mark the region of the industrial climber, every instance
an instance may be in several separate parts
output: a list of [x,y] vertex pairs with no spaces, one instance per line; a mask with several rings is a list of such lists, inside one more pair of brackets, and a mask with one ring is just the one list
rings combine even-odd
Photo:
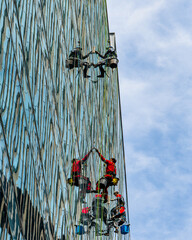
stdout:
[[92,217],[90,213],[91,209],[91,207],[86,207],[82,209],[80,217],[80,222],[85,225],[89,225],[92,219]]
[[112,46],[109,46],[107,49],[106,53],[103,55],[102,55],[97,51],[92,52],[92,53],[96,53],[97,54],[102,58],[105,60],[99,62],[96,64],[92,64],[94,67],[95,68],[99,67],[100,71],[100,75],[96,76],[103,79],[105,71],[103,68],[104,64],[105,65],[112,68],[112,69],[117,67],[118,60],[117,58],[117,54],[115,50]]
[[[123,196],[117,191],[115,191],[114,194],[116,198],[111,200],[112,201],[117,201],[117,203],[115,207],[111,210],[111,220],[114,219],[116,219],[117,223],[118,222],[124,221],[122,220],[125,219],[126,215],[125,217],[125,202]],[[118,218],[122,217],[123,215],[123,217],[121,220]]]
[[82,209],[80,217],[80,221],[79,222],[84,225],[82,226],[87,226],[87,230],[86,232],[88,235],[92,227],[95,227],[95,231],[96,235],[102,235],[102,228],[101,221],[103,221],[108,227],[107,220],[107,210],[104,206],[104,202],[103,195],[101,194],[97,194],[93,197],[92,204],[92,210],[91,212],[91,207],[87,207],[83,208]]
[[111,200],[112,201],[117,201],[117,207],[120,207],[125,205],[125,201],[123,197],[119,192],[120,191],[116,191],[115,190],[114,195],[116,198]]
[[80,196],[82,203],[87,190],[87,188],[91,186],[89,186],[90,182],[88,178],[81,175],[82,165],[83,164],[86,162],[89,156],[92,151],[92,149],[84,156],[85,157],[80,160],[74,158],[72,161],[71,178],[67,181],[72,180],[72,185],[79,186],[80,188]]
[[110,228],[114,227],[115,229],[115,233],[117,233],[119,232],[118,227],[125,223],[126,221],[125,205],[125,202],[123,196],[117,191],[115,191],[114,194],[116,198],[111,200],[112,201],[117,201],[117,203],[115,207],[111,209],[111,217],[108,222],[108,232],[106,233],[109,233]]
[[94,192],[100,192],[101,189],[103,189],[104,198],[106,203],[108,199],[108,187],[113,185],[113,180],[116,176],[116,167],[115,162],[116,164],[116,160],[115,158],[111,158],[110,160],[105,159],[102,154],[97,150],[99,149],[94,148],[98,154],[100,158],[106,165],[106,174],[100,179],[99,180],[96,184],[96,190],[91,191]]
[[93,52],[89,52],[87,55],[83,56],[82,53],[82,48],[79,46],[75,48],[70,52],[69,57],[66,61],[66,67],[70,69],[74,68],[75,67],[80,67],[84,66],[83,73],[84,78],[88,78],[91,77],[87,75],[88,68],[92,66],[92,64],[87,63],[89,62],[82,61],[85,59]]
[[[102,231],[102,226],[100,220],[104,222],[107,226],[107,210],[104,206],[104,201],[103,194],[97,194],[93,197],[92,204],[92,211],[93,215],[92,224],[90,225],[95,226],[95,229],[96,235],[100,235]],[[99,223],[98,221],[99,219]]]
[[124,206],[118,207],[117,206],[111,209],[111,217],[108,221],[108,226],[107,233],[104,235],[108,236],[111,228],[115,228],[115,231],[113,232],[117,233],[119,232],[118,228],[126,222],[126,217],[125,208]]
[[103,223],[107,224],[107,210],[104,206],[104,201],[103,194],[96,194],[93,199],[92,202],[92,206],[93,214],[94,218],[100,218],[105,222]]

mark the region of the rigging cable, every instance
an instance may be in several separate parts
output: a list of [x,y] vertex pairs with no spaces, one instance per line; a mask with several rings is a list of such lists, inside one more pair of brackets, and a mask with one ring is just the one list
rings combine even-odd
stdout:
[[[121,107],[120,102],[121,104],[120,92],[119,81],[117,80],[118,89],[118,96],[119,104],[120,118],[120,122],[122,131],[122,135],[123,151],[123,157],[124,167],[125,183],[126,200],[127,210],[127,219],[128,225],[130,225],[129,212],[128,197],[128,186],[127,181],[126,166],[125,157],[124,142],[123,131],[122,116]],[[118,80],[119,79],[118,76],[118,68],[117,70],[117,78]],[[129,231],[129,239],[131,238],[130,233],[130,228]]]

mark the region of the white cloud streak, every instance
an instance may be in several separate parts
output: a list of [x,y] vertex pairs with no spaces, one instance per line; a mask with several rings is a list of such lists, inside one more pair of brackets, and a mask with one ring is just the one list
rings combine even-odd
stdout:
[[192,234],[192,209],[191,205],[192,199],[192,116],[191,106],[192,98],[192,30],[191,26],[192,18],[192,2],[185,0],[172,0],[168,1],[162,0],[147,1],[137,0],[132,1],[122,0],[108,0],[108,8],[110,27],[111,31],[116,33],[119,61],[119,67],[121,98],[128,177],[129,206],[133,240],[173,240],[190,239]]

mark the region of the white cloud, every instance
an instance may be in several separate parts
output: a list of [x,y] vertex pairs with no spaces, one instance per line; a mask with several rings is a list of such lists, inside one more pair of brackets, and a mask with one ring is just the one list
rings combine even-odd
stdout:
[[[123,111],[123,119],[126,124],[124,124],[124,129],[127,134],[132,134],[133,130],[135,132],[136,127],[136,134],[141,133],[148,133],[149,129],[156,128],[164,132],[168,131],[168,123],[166,120],[168,116],[167,116],[172,109],[177,103],[178,99],[173,92],[171,95],[170,90],[165,90],[159,86],[159,83],[155,84],[155,83],[151,86],[149,82],[145,82],[141,80],[126,80],[121,82],[121,91],[122,107],[128,111]],[[156,89],[152,89],[156,87]]]
[[[132,53],[134,48],[134,53],[138,58],[152,61],[160,67],[171,67],[177,71],[185,71],[188,67],[188,72],[191,71],[190,63],[192,59],[192,31],[184,25],[182,25],[181,20],[177,20],[177,15],[180,14],[179,9],[175,9],[175,6],[179,5],[179,1],[153,1],[151,4],[151,1],[121,1],[115,4],[115,1],[111,0],[108,4],[109,8],[109,16],[111,16],[110,26],[116,32],[118,45],[117,43],[118,52],[120,57],[120,68],[126,59],[130,62],[128,58],[133,58]],[[181,14],[185,14],[184,9]],[[188,61],[184,61],[184,59],[188,59]],[[126,67],[123,68],[124,72]]]
[[187,0],[161,0],[148,1],[136,0],[132,1],[122,0],[108,0],[108,8],[111,31],[116,33],[119,63],[120,86],[126,156],[127,163],[130,218],[132,226],[132,239],[137,240],[156,239],[173,240],[190,239],[192,234],[192,210],[191,206],[192,198],[191,194],[192,190],[192,164],[191,160],[192,150],[192,113],[191,109],[192,95],[192,37],[191,20],[192,2]]
[[179,240],[181,239],[180,227],[186,230],[185,235],[187,240],[191,231],[189,221],[190,223],[192,218],[191,197],[189,194],[192,189],[192,181],[190,171],[186,174],[183,170],[180,164],[168,162],[164,166],[161,162],[161,160],[150,156],[143,152],[136,152],[132,149],[127,150],[129,154],[128,177],[129,195],[130,217],[132,225],[132,236],[136,239],[165,239],[170,240],[174,239]]
[[148,171],[153,172],[158,168],[162,165],[161,164],[158,158],[149,156],[143,153],[136,151],[129,146],[128,145],[126,149],[127,155],[127,157],[128,155],[130,160],[131,158],[131,164],[128,164],[128,172],[131,174],[138,174],[143,171]]

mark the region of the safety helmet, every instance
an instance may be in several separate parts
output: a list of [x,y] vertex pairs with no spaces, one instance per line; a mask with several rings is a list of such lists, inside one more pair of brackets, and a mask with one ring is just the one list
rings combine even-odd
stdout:
[[114,194],[119,194],[119,191],[115,191]]
[[68,178],[68,184],[73,185],[73,178]]
[[117,185],[119,180],[118,178],[113,178],[112,182],[114,184],[112,185]]
[[115,163],[118,161],[114,158],[111,158],[111,160]]
[[107,49],[114,49],[111,45],[106,48]]
[[75,46],[74,51],[79,51],[80,50],[81,52],[82,48],[80,47],[76,47]]

